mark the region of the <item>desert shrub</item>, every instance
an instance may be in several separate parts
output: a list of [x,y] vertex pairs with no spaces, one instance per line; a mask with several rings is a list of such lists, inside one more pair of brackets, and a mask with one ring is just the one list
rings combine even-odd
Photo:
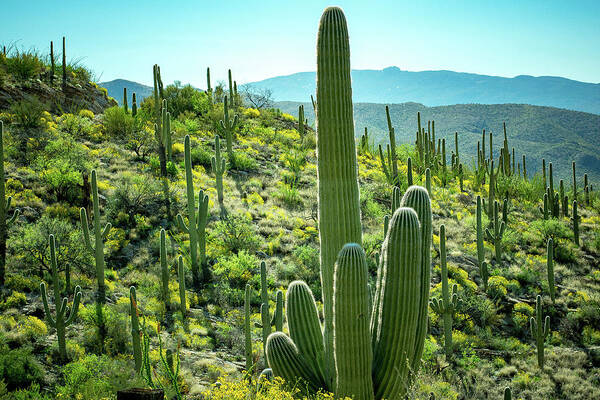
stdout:
[[246,284],[252,281],[253,286],[257,286],[260,284],[260,280],[255,278],[261,277],[257,273],[260,262],[256,256],[249,254],[244,250],[230,256],[221,257],[213,267],[214,273],[219,279],[219,281],[226,280],[228,281],[230,286],[237,289],[244,289]]
[[[113,356],[127,352],[130,339],[130,333],[127,328],[128,325],[126,316],[117,312],[114,307],[103,306],[102,310],[106,332],[105,336],[104,351],[107,354]],[[87,306],[80,306],[79,316],[84,321],[85,327],[85,331],[83,345],[88,353],[100,353],[102,349],[98,333],[98,317],[96,305],[89,305]]]
[[5,310],[11,308],[16,308],[26,304],[26,297],[24,293],[13,291],[4,301],[0,302],[0,310]]
[[221,247],[223,254],[232,253],[237,253],[242,250],[252,253],[258,249],[259,244],[259,240],[257,236],[256,227],[254,226],[250,217],[244,214],[229,214],[223,219],[217,222],[209,236],[212,242]]
[[[57,118],[58,125],[58,129],[74,137],[97,141],[101,138],[100,126],[95,124],[93,121],[94,116],[92,112],[88,110],[81,110],[79,115],[69,114],[64,114]],[[91,113],[91,117],[86,112]]]
[[190,112],[196,115],[202,115],[208,112],[210,106],[206,94],[196,89],[189,85],[182,86],[178,80],[172,85],[168,85],[164,90],[164,97],[167,101],[168,105],[168,109],[172,117],[176,119],[181,113]]
[[192,164],[195,166],[200,164],[206,168],[210,168],[211,164],[211,158],[213,157],[213,153],[208,149],[201,143],[197,143],[196,145],[192,146],[191,153]]
[[256,171],[258,168],[258,164],[255,159],[249,156],[243,152],[235,152],[234,155],[233,160],[229,160],[230,164],[229,168],[241,171],[251,172],[252,171]]
[[130,114],[125,112],[123,108],[118,106],[114,106],[105,110],[102,119],[105,132],[109,137],[121,140],[129,136],[135,127],[134,117]]
[[[15,255],[10,259],[11,265],[18,265],[21,273],[37,272],[40,277],[47,271],[51,270],[49,243],[49,235],[54,234],[57,245],[57,264],[60,272],[69,267],[71,271],[77,269],[92,272],[90,265],[91,256],[84,246],[81,230],[72,224],[68,220],[53,218],[44,215],[34,223],[28,224],[17,224],[16,233],[8,243],[8,248]],[[26,290],[38,290],[37,286]]]
[[34,151],[44,146],[46,134],[43,129],[42,117],[47,107],[35,97],[30,97],[14,103],[10,106],[10,111],[13,116],[12,120],[14,127],[11,131],[12,136],[16,143],[16,158],[25,163],[31,155],[28,151],[30,145]]
[[105,355],[100,356],[94,355],[89,355],[78,361],[67,364],[63,369],[63,374],[64,384],[56,387],[56,393],[58,398],[85,400],[95,400],[105,398],[112,398],[117,390],[133,387],[146,387],[145,383],[141,381],[140,377],[136,376],[133,366],[130,362],[122,359],[112,359]]
[[0,380],[4,381],[8,390],[12,390],[29,387],[33,383],[43,383],[43,372],[40,365],[33,355],[30,349],[26,347],[10,350],[5,347],[0,350]]
[[[261,384],[260,389],[254,395],[252,387],[255,387],[240,379],[236,380],[225,377],[218,380],[219,384],[214,387],[203,394],[205,400],[216,400],[237,399],[252,398],[255,400],[269,400],[273,399],[284,400],[291,400],[299,398],[305,398],[301,389],[302,385],[286,385],[281,378],[275,378],[273,382],[265,381]],[[310,397],[311,400],[325,400],[333,398],[331,394],[320,392]]]
[[25,80],[33,78],[40,74],[45,68],[43,61],[34,50],[24,51],[16,50],[11,56],[6,58],[5,67],[7,72],[15,76],[20,79]]
[[110,219],[116,219],[122,212],[126,217],[127,226],[132,227],[136,224],[135,215],[150,216],[157,215],[162,204],[162,188],[159,182],[151,176],[144,174],[144,175],[128,173],[124,173],[119,176],[115,189],[109,199],[107,207],[107,213]]
[[2,389],[0,386],[0,400],[52,400],[52,398],[47,394],[41,391],[40,385],[36,383],[32,383],[28,388],[24,389],[19,389],[16,391],[8,393],[2,393]]
[[298,190],[294,184],[288,184],[284,182],[278,182],[277,186],[277,190],[274,194],[274,197],[281,201],[284,205],[291,209],[298,207],[303,204],[302,199]]

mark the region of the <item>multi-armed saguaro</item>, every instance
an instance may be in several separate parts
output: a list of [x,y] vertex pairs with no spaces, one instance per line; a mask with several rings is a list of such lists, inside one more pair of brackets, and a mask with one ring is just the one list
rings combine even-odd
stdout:
[[50,256],[54,295],[55,299],[56,314],[54,318],[52,317],[48,303],[45,283],[41,282],[40,286],[41,294],[46,318],[50,326],[56,329],[60,359],[61,362],[65,362],[67,358],[65,332],[65,328],[69,326],[73,321],[77,314],[78,309],[82,293],[79,285],[75,289],[73,303],[71,309],[67,306],[68,298],[60,298],[61,287],[58,272],[56,253],[56,245],[54,235],[51,234],[49,238],[50,246]]
[[345,16],[340,8],[326,8],[320,22],[317,49],[317,141],[322,298],[324,306],[324,325],[322,329],[313,295],[306,283],[299,281],[292,282],[287,291],[286,312],[290,337],[281,332],[272,333],[267,339],[266,352],[268,362],[274,373],[291,382],[302,379],[307,390],[328,389],[340,398],[347,396],[357,400],[390,399],[402,398],[419,363],[426,329],[429,282],[429,255],[431,239],[431,212],[429,196],[424,188],[411,187],[399,203],[405,206],[396,209],[388,224],[377,275],[377,288],[371,308],[365,254],[361,247],[360,210],[352,110],[348,37]]
[[205,230],[208,219],[208,211],[209,199],[201,189],[198,194],[198,206],[197,211],[195,205],[195,197],[193,179],[193,171],[192,167],[190,137],[186,135],[184,141],[184,156],[186,179],[188,220],[187,226],[181,214],[177,215],[178,226],[186,233],[189,234],[190,242],[190,246],[191,268],[194,288],[199,289],[202,285],[202,283],[207,281],[209,277],[209,272],[206,260],[206,247]]

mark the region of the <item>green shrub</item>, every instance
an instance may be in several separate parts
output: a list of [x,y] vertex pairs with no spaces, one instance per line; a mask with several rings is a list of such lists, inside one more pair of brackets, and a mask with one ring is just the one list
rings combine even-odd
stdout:
[[85,400],[94,400],[106,398],[112,398],[117,390],[133,387],[147,387],[135,373],[132,362],[121,359],[112,359],[105,355],[100,356],[94,355],[89,355],[78,361],[67,364],[63,369],[64,384],[56,387],[56,393],[58,398]]
[[257,273],[260,262],[256,256],[249,254],[244,250],[230,256],[225,256],[220,258],[213,268],[215,275],[220,281],[227,280],[232,288],[240,289],[244,289],[246,284],[252,281],[253,286],[258,287],[260,283],[259,275]]
[[0,376],[0,380],[4,381],[9,391],[12,390],[29,387],[33,383],[43,383],[43,372],[40,365],[31,352],[31,349],[26,347],[10,350],[5,347],[0,349]]
[[250,217],[244,214],[229,214],[223,219],[217,222],[214,227],[209,236],[211,242],[222,249],[222,254],[235,253],[244,250],[250,253],[255,252],[260,244],[256,229]]
[[2,393],[2,389],[0,386],[0,400],[52,400],[52,398],[47,394],[41,391],[40,390],[40,385],[34,382],[31,386],[25,389],[20,389],[16,391],[9,393]]
[[118,106],[114,106],[105,110],[102,119],[105,132],[109,137],[121,140],[129,136],[135,127],[134,117],[130,114],[125,112],[123,108]]
[[40,74],[45,68],[45,66],[42,60],[36,52],[32,50],[26,51],[21,51],[17,50],[9,57],[7,57],[5,67],[7,72],[15,76],[20,79],[25,80],[33,78]]

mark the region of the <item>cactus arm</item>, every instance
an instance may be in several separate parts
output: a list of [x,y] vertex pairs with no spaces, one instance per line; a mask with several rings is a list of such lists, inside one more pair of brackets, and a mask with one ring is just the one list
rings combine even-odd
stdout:
[[544,323],[543,336],[545,338],[548,336],[550,328],[550,316],[546,316]]
[[300,383],[300,387],[307,385],[309,391],[315,392],[322,387],[324,383],[322,379],[317,376],[304,358],[300,354],[295,344],[288,336],[281,332],[274,332],[267,338],[266,352],[268,363],[274,375],[282,377],[285,381],[291,384],[297,383],[299,378],[305,382]]
[[106,238],[109,233],[111,228],[112,228],[112,224],[111,223],[107,223],[103,229],[101,233],[101,237],[102,239],[106,239]]
[[80,217],[82,229],[84,237],[84,242],[85,246],[90,252],[94,252],[94,249],[91,242],[89,230],[88,220],[87,213],[86,209],[82,207],[80,210]]
[[65,326],[67,326],[71,324],[75,318],[77,314],[80,303],[81,297],[82,295],[80,286],[76,286],[75,289],[75,293],[73,303],[68,316],[65,322]]
[[12,217],[9,218],[6,223],[8,225],[12,225],[20,215],[20,209],[15,209],[13,213]]
[[187,225],[186,225],[182,215],[181,214],[177,214],[177,222],[179,229],[183,231],[184,233],[189,234],[189,229]]
[[309,363],[314,375],[321,379],[325,378],[324,355],[324,349],[323,336],[317,310],[316,304],[312,293],[307,284],[301,281],[293,281],[288,288],[286,302],[286,314],[290,336],[298,350],[299,354]]
[[362,248],[356,244],[346,244],[339,253],[335,269],[334,284],[334,343],[336,375],[336,396],[340,398],[351,397],[364,400],[373,399],[374,395],[371,373],[373,359],[369,325],[369,302],[368,273],[365,254]]
[[40,285],[41,296],[42,298],[44,310],[48,323],[52,328],[56,328],[56,321],[52,318],[50,310],[47,299],[46,285],[43,281]]

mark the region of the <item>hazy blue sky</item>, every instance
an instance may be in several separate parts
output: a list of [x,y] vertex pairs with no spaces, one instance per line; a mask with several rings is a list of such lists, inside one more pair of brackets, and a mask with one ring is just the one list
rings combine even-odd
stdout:
[[[89,1],[83,0],[2,0],[2,23],[0,27],[0,42],[47,50],[50,39],[58,43],[66,34],[68,58],[81,59],[103,81],[122,78],[149,84],[152,78],[152,65],[159,62],[165,83],[177,80],[205,88],[205,68],[210,65],[214,81],[225,79],[227,68],[231,68],[238,84],[296,72],[315,70],[315,44],[318,21],[323,8],[336,3],[309,0],[301,1],[196,0],[146,1],[114,0]],[[349,24],[353,69],[380,69],[393,65],[405,70],[450,70],[511,77],[519,74],[560,76],[588,82],[600,83],[600,1],[508,0],[480,1],[338,1],[345,11]]]

